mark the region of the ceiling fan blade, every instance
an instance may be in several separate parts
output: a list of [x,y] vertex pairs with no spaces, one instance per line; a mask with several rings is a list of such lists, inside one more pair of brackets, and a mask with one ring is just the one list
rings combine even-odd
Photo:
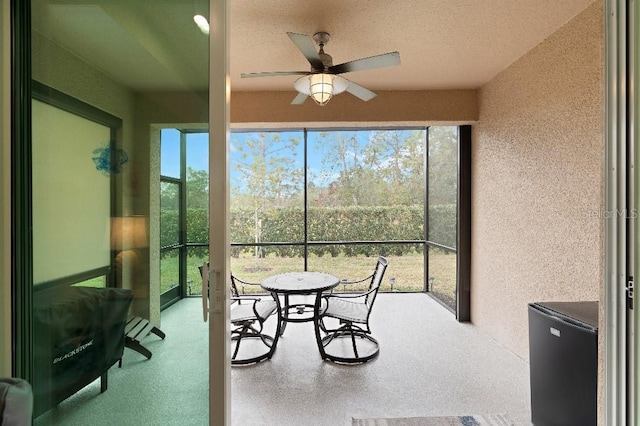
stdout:
[[280,72],[268,72],[246,73],[242,73],[240,78],[266,77],[275,76],[303,75],[307,75],[311,73],[307,71],[282,71]]
[[368,89],[353,82],[353,81],[348,80],[348,86],[346,90],[348,92],[362,100],[366,101],[370,100],[378,95]]
[[300,105],[304,103],[308,97],[306,94],[302,93],[298,93],[291,103],[293,105]]
[[314,43],[312,39],[307,35],[290,32],[287,32],[288,35],[312,66],[314,70],[323,71],[324,69],[324,65],[317,51]]
[[356,60],[332,66],[328,68],[328,72],[332,74],[337,74],[364,70],[378,68],[400,65],[400,53],[396,51]]

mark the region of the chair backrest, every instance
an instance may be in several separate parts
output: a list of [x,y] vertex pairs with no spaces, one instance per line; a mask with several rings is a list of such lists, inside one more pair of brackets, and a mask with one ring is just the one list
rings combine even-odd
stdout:
[[239,294],[236,282],[236,277],[235,277],[232,272],[230,275],[231,279],[230,284],[231,296],[234,297],[239,297]]
[[[203,280],[202,292],[206,291],[208,288],[208,277],[204,277],[203,274],[203,265],[199,265],[198,267],[200,275]],[[209,266],[209,264],[207,261],[207,266]]]
[[372,277],[370,285],[368,290],[374,290],[366,296],[366,300],[365,303],[366,303],[370,312],[374,301],[383,278],[385,272],[388,265],[388,261],[385,257],[379,256],[376,264],[376,268]]

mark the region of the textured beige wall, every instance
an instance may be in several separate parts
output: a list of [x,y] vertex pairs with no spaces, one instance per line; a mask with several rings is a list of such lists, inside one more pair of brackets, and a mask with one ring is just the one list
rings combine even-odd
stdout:
[[365,122],[369,125],[388,125],[392,123],[423,123],[446,122],[467,123],[476,121],[478,117],[478,90],[434,90],[432,91],[415,91],[377,92],[377,96],[370,101],[364,102],[347,93],[341,94],[330,100],[326,107],[318,107],[310,98],[302,105],[290,105],[296,92],[232,92],[230,102],[232,127],[236,127],[244,123],[304,123],[305,127],[311,123],[318,122],[328,125],[343,123],[359,124]]
[[604,44],[603,3],[599,0],[484,86],[480,92],[480,119],[473,136],[472,233],[472,322],[518,355],[528,361],[528,330],[527,303],[541,301],[599,300],[604,270],[603,240],[604,84]]
[[12,319],[11,300],[11,270],[10,223],[11,219],[10,200],[10,174],[11,170],[10,147],[10,43],[9,0],[3,0],[0,4],[0,103],[0,197],[3,201],[0,205],[0,377],[11,376],[11,331]]

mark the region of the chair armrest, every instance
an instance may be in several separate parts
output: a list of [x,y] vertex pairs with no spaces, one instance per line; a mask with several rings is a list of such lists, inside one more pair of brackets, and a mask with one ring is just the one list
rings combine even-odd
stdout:
[[246,286],[255,287],[260,287],[260,283],[256,283],[247,281],[240,279],[236,276],[233,276],[233,280],[236,282],[236,286],[239,283],[242,289],[242,293],[244,294],[244,289]]
[[245,296],[234,296],[230,297],[231,302],[232,301],[237,301],[240,305],[242,301],[252,301],[255,303],[254,304],[262,300],[261,299],[260,297]]
[[373,278],[374,274],[372,274],[368,276],[359,280],[351,281],[340,281],[339,285],[347,285],[358,284],[367,281],[371,280]]
[[324,296],[325,299],[334,298],[356,298],[363,297],[377,290],[378,289],[372,289],[365,292],[353,294],[343,294],[345,293],[337,294],[332,294]]

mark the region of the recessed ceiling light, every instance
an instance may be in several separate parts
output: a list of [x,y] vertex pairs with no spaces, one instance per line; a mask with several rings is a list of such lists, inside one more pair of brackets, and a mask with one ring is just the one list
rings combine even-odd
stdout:
[[210,28],[209,24],[207,20],[204,16],[200,15],[195,15],[193,18],[196,24],[203,34],[209,35]]

